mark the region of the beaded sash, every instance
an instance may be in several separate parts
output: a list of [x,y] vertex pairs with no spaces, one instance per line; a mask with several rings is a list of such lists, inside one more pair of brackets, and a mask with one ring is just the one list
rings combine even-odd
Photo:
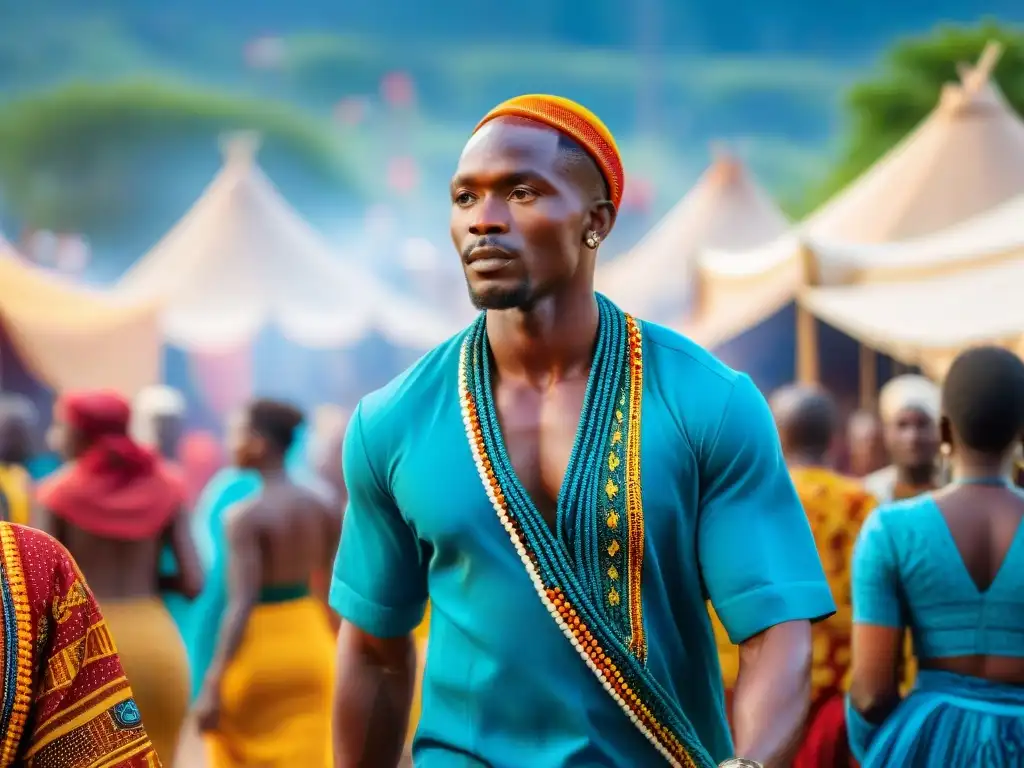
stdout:
[[640,422],[643,386],[642,336],[638,324],[599,293],[599,328],[595,355],[582,408],[581,421],[559,497],[556,530],[548,525],[518,480],[504,446],[493,395],[485,313],[469,328],[461,346],[459,368],[459,399],[470,448],[485,491],[541,599],[557,625],[620,708],[671,765],[686,768],[709,768],[716,765],[698,740],[684,712],[647,670],[641,587],[644,546],[644,528],[640,473]]

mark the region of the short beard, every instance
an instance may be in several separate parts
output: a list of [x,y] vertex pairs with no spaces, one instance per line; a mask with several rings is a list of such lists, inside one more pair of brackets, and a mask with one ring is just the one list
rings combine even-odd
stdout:
[[475,291],[468,285],[470,299],[474,307],[478,310],[494,310],[527,309],[532,305],[534,300],[533,291],[530,285],[526,280],[509,289],[491,290],[482,293]]

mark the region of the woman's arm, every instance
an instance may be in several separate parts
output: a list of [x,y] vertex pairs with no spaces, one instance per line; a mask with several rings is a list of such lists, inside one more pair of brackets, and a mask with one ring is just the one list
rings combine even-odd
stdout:
[[182,593],[187,599],[195,599],[203,589],[204,583],[203,571],[192,535],[191,518],[187,510],[183,507],[176,516],[166,534],[166,538],[172,550],[177,568],[176,576],[161,578],[161,588]]

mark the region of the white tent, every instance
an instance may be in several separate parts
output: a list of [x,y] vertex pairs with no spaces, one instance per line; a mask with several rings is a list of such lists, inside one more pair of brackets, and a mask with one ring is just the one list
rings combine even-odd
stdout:
[[598,268],[597,288],[628,310],[652,320],[667,319],[677,316],[684,308],[691,291],[696,254],[705,246],[743,251],[770,241],[786,231],[790,225],[782,212],[741,163],[723,153],[719,154],[693,187],[666,215],[637,246],[628,253]]
[[[975,222],[959,233],[952,229],[1024,194],[1024,120],[1012,110],[989,77],[1000,52],[997,45],[988,46],[977,66],[963,72],[961,83],[947,85],[934,111],[906,138],[855,181],[797,227],[764,246],[741,253],[729,249],[704,247],[698,259],[700,278],[710,293],[727,297],[684,322],[687,332],[703,344],[714,345],[759,323],[793,299],[809,271],[820,282],[875,279],[888,269],[882,261],[901,252],[904,264],[893,264],[893,275],[904,267],[918,274],[931,268],[927,253],[942,252],[962,265],[987,258],[990,248],[1005,238],[1006,220]],[[930,240],[886,254],[881,244],[926,237]],[[980,252],[969,246],[974,238]]]
[[972,270],[918,281],[804,289],[799,302],[816,316],[869,346],[911,365],[919,365],[934,376],[941,376],[954,356],[965,347],[980,344],[998,344],[1024,352],[1024,255],[1024,251],[1015,258]]
[[360,265],[339,260],[321,236],[288,204],[254,161],[256,143],[243,136],[228,143],[224,166],[192,208],[151,251],[126,273],[116,288],[127,296],[157,300],[163,307],[163,326],[167,339],[188,350],[215,352],[233,348],[255,336],[267,324],[274,323],[288,339],[310,348],[334,348],[350,345],[374,329],[399,346],[427,349],[458,329],[430,310],[392,291]]

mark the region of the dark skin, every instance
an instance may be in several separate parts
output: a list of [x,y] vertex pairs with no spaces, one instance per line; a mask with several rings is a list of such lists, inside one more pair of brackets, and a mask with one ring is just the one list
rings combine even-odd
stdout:
[[[493,387],[504,443],[518,478],[550,526],[554,523],[558,497],[578,427],[599,325],[593,282],[596,251],[586,244],[590,232],[603,241],[615,222],[615,213],[596,167],[559,148],[559,133],[539,124],[516,118],[502,118],[486,124],[466,145],[451,185],[451,236],[461,255],[473,304],[487,311],[487,332],[493,355]],[[395,766],[401,754],[413,689],[415,650],[412,637],[374,638],[345,622],[340,635],[335,712],[335,766]],[[810,633],[807,621],[774,627],[744,644],[737,708],[742,715],[737,738],[745,756],[770,764],[787,753],[802,724],[809,687]]]
[[[960,562],[948,564],[952,568],[962,569],[978,591],[986,591],[997,576],[1024,517],[1024,502],[1007,488],[981,485],[950,485],[935,493],[934,497],[960,555]],[[899,683],[905,629],[855,623],[852,638],[852,674],[850,694],[855,707],[869,722],[882,723],[900,702]],[[1004,683],[1024,685],[1024,659],[983,655],[971,655],[919,660],[920,669],[942,670]],[[963,446],[948,420],[944,418],[941,425],[944,441],[954,448],[951,459],[955,477],[974,478],[1008,476],[1016,446],[1008,446],[1006,451],[996,454],[983,454]]]
[[887,462],[882,426],[877,416],[869,411],[856,411],[850,418],[847,429],[851,475],[863,477],[884,467]]
[[228,603],[214,656],[195,707],[197,725],[201,731],[217,730],[220,712],[220,690],[224,674],[241,644],[250,615],[264,587],[309,584],[314,573],[329,566],[336,551],[340,530],[340,515],[316,495],[290,481],[284,470],[284,450],[275,447],[245,421],[236,427],[235,462],[239,467],[258,470],[263,481],[263,489],[259,496],[231,511],[225,523],[230,553],[228,576]]
[[[832,467],[833,461],[831,454],[834,424],[829,418],[831,406],[825,405],[828,395],[812,387],[793,386],[779,391],[770,399],[770,407],[779,432],[782,448],[788,467]],[[814,442],[808,440],[801,427],[813,421],[817,421],[814,432],[828,435],[828,439]]]
[[934,485],[936,470],[935,463],[940,443],[938,427],[933,418],[921,410],[907,407],[897,412],[884,426],[884,440],[892,461],[897,470],[897,482],[908,487],[929,488]]
[[[33,526],[52,535],[64,544],[78,563],[92,590],[101,603],[106,599],[131,599],[155,596],[164,591],[178,592],[192,600],[199,594],[203,585],[203,570],[192,538],[189,512],[182,508],[161,535],[150,539],[130,541],[102,537],[89,533],[58,518],[45,509],[36,507]],[[54,438],[66,459],[73,462],[88,447],[80,433],[67,424],[56,423]],[[178,574],[172,578],[159,576],[159,558],[164,547],[170,545],[178,567]]]

